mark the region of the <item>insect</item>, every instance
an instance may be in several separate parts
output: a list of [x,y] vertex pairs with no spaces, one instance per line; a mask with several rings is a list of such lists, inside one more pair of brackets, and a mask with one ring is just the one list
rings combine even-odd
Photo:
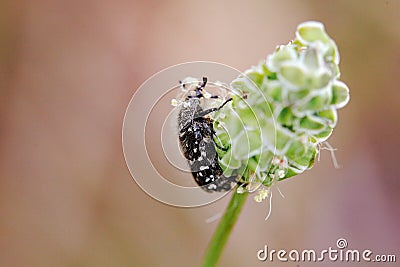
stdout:
[[[219,98],[219,96],[213,96],[204,90],[207,83],[207,77],[203,77],[203,81],[189,89],[189,95],[185,97],[178,114],[178,122],[179,138],[181,149],[185,157],[188,161],[194,179],[199,186],[204,190],[208,192],[215,192],[230,191],[232,183],[236,183],[236,176],[227,177],[223,175],[223,171],[219,163],[216,148],[226,151],[228,149],[221,147],[215,143],[213,138],[215,134],[213,126],[213,120],[207,116],[207,115],[220,109],[233,99],[229,98],[218,107],[213,108],[203,109],[201,102],[202,98]],[[181,82],[181,86],[185,88],[186,84]]]

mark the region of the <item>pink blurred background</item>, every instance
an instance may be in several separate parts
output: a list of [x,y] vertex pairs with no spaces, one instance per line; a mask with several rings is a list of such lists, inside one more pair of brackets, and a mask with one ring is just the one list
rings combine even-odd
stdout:
[[[395,254],[400,262],[400,178],[394,169],[398,163],[400,107],[399,103],[400,51],[399,1],[165,1],[6,1],[0,2],[0,266],[198,266],[217,223],[206,223],[207,219],[224,210],[228,197],[210,206],[194,209],[174,208],[155,201],[141,190],[131,178],[124,161],[121,142],[121,130],[124,112],[135,90],[152,74],[174,64],[196,60],[216,61],[243,70],[256,63],[274,50],[276,45],[284,44],[293,38],[297,24],[309,20],[318,20],[324,23],[327,31],[337,42],[341,55],[342,80],[351,88],[351,101],[339,114],[339,123],[330,142],[337,150],[336,155],[342,168],[334,169],[329,153],[325,152],[312,170],[280,184],[284,199],[275,193],[272,216],[266,221],[267,203],[257,204],[249,198],[223,255],[219,266],[264,266],[269,263],[257,261],[257,251],[267,245],[273,249],[324,249],[334,247],[338,238],[346,238],[351,249],[370,249],[379,254]],[[303,266],[347,266],[351,263],[299,263]],[[294,267],[298,263],[285,263],[281,265]]]

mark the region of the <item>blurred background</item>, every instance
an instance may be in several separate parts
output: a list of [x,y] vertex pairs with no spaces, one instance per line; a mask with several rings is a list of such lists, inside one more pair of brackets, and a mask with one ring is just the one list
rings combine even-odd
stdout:
[[[206,60],[220,62],[241,70],[256,64],[279,45],[293,39],[296,26],[302,21],[315,20],[323,22],[328,33],[337,43],[341,54],[342,79],[351,89],[351,100],[347,107],[339,111],[339,122],[329,143],[339,150],[335,152],[341,168],[335,170],[329,153],[325,151],[313,169],[299,176],[282,182],[279,186],[285,195],[284,200],[275,192],[272,215],[266,223],[264,218],[268,210],[267,203],[257,204],[249,197],[221,260],[220,266],[263,266],[271,263],[257,261],[257,251],[267,245],[272,249],[325,249],[335,246],[337,238],[346,238],[351,249],[369,249],[378,254],[395,254],[400,262],[400,178],[394,169],[398,163],[400,104],[399,78],[400,74],[400,0],[375,1],[86,1],[20,1],[2,0],[0,7],[0,266],[198,266],[217,223],[206,223],[207,219],[223,211],[229,199],[225,198],[212,205],[194,209],[175,208],[155,201],[141,190],[131,177],[124,161],[121,142],[121,129],[125,110],[134,92],[148,77],[166,67],[187,61]],[[353,264],[324,262],[317,265],[349,266]],[[315,263],[292,263],[282,266],[315,266]]]

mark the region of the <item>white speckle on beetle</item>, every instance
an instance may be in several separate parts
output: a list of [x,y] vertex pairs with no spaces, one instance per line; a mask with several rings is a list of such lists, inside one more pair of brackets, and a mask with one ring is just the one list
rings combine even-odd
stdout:
[[218,187],[214,184],[210,184],[208,187],[208,189],[212,190],[217,188]]

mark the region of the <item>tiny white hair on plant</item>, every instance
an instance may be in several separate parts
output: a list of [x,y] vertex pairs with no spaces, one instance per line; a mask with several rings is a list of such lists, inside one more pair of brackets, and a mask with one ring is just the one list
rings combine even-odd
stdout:
[[337,149],[330,145],[329,142],[325,141],[324,142],[318,143],[318,148],[317,152],[318,154],[318,161],[320,161],[320,157],[321,155],[320,151],[322,150],[326,150],[330,152],[331,156],[331,159],[333,164],[336,170],[337,169],[341,168],[341,167],[339,163],[338,164],[337,158],[335,154],[335,152]]
[[271,190],[269,197],[269,211],[265,219],[266,222],[270,217],[270,216],[272,213],[272,192]]

